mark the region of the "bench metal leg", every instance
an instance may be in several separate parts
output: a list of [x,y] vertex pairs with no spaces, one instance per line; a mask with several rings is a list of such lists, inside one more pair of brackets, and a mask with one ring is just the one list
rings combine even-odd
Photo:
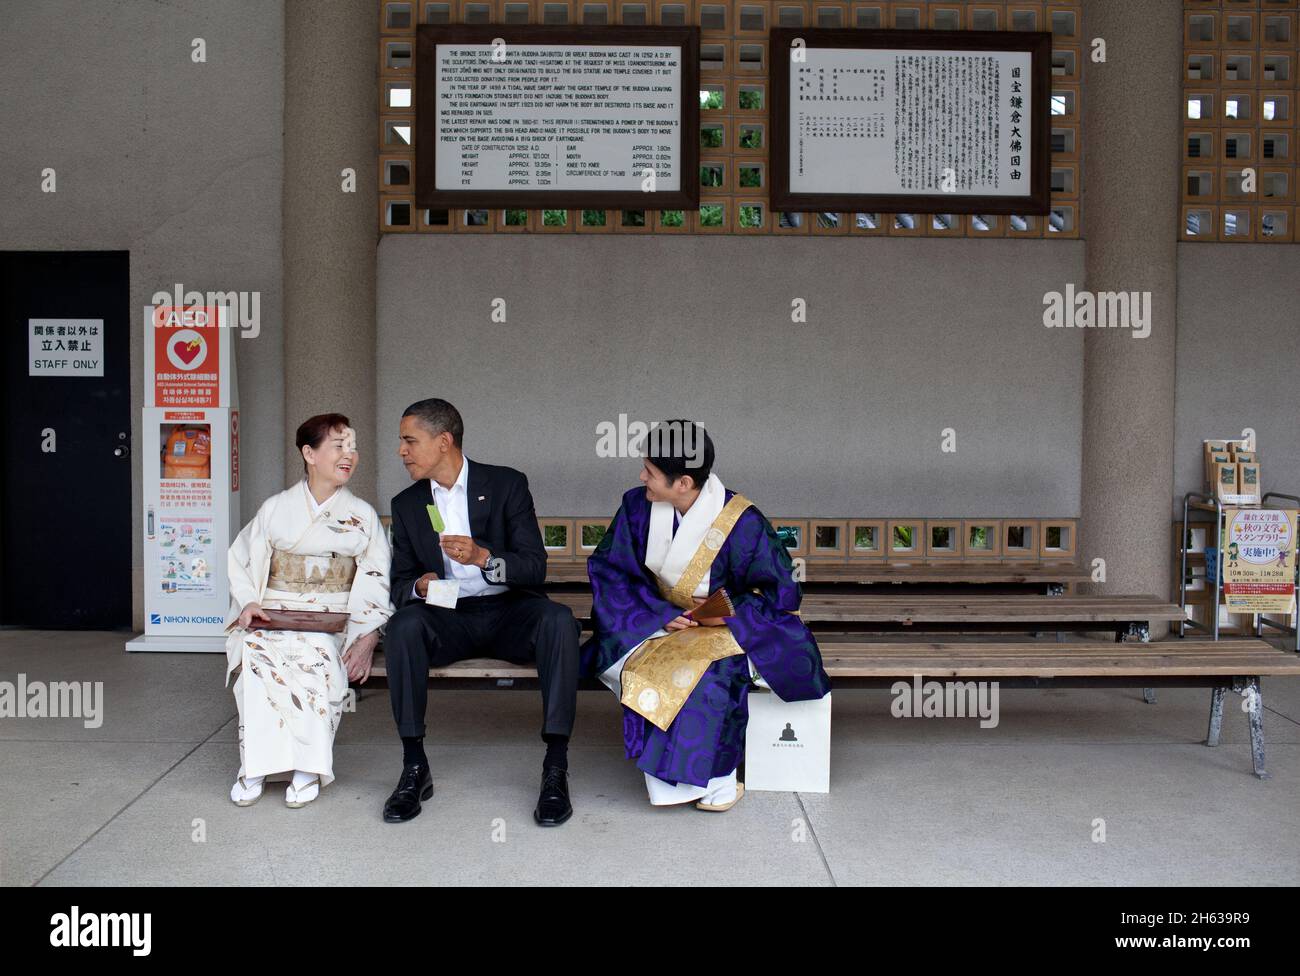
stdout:
[[[1131,620],[1115,629],[1115,643],[1130,643],[1134,642],[1147,643],[1151,640],[1151,624],[1144,620]],[[1145,687],[1141,692],[1141,700],[1148,704],[1156,704],[1156,690],[1151,687]]]
[[[1136,642],[1148,643],[1150,639],[1149,621],[1130,621],[1116,630],[1116,641],[1121,643]],[[1142,688],[1143,701],[1148,704],[1157,704],[1157,698],[1155,688]]]
[[1253,699],[1252,707],[1247,710],[1249,726],[1253,769],[1255,776],[1264,781],[1271,777],[1265,770],[1262,719],[1263,709],[1259,678],[1249,678],[1245,686],[1247,692]]
[[1226,690],[1225,686],[1218,686],[1212,689],[1210,718],[1205,745],[1211,747],[1215,747],[1219,745],[1222,722],[1223,707]]

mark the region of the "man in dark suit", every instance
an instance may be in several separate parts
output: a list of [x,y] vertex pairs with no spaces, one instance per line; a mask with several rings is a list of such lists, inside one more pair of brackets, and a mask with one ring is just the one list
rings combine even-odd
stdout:
[[[475,462],[462,455],[463,422],[456,408],[442,399],[425,399],[409,406],[401,419],[399,455],[414,483],[392,500],[391,598],[396,610],[387,623],[384,644],[393,713],[405,752],[400,782],[384,806],[385,822],[402,822],[416,817],[433,792],[429,762],[423,747],[429,669],[475,656],[537,663],[543,701],[542,737],[547,744],[540,796],[533,816],[539,825],[560,825],[572,815],[567,782],[567,743],[575,720],[580,628],[569,609],[549,600],[537,587],[544,583],[547,559],[526,477],[515,469]],[[453,609],[425,603],[431,580],[456,580],[460,595]]]

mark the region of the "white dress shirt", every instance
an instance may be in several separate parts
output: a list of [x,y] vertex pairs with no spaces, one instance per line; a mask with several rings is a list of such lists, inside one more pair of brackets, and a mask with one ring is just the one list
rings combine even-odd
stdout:
[[[444,535],[472,536],[468,510],[468,491],[467,484],[469,459],[463,456],[461,467],[456,480],[450,489],[444,489],[435,479],[430,479],[433,498],[444,523]],[[488,583],[479,566],[459,563],[444,552],[444,561],[450,574],[449,578],[459,581],[459,599],[472,598],[506,592],[509,588],[505,585]],[[413,588],[413,594],[419,599],[418,591]]]

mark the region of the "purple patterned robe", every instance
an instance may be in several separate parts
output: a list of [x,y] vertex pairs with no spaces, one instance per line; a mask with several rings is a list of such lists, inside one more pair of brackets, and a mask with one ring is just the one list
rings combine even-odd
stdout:
[[[666,782],[705,786],[711,778],[729,774],[742,758],[748,714],[747,697],[751,682],[748,660],[783,701],[820,700],[831,688],[814,637],[794,611],[801,603],[801,587],[793,580],[791,558],[764,516],[752,504],[740,517],[711,565],[709,592],[725,586],[736,611],[725,623],[746,653],[712,662],[666,733],[630,708],[624,707],[624,741],[628,758],[637,759],[637,768]],[[587,564],[593,590],[593,635],[582,647],[582,674],[595,677],[616,663],[628,651],[683,612],[661,596],[653,573],[644,566],[651,508],[643,487],[625,492],[619,511]],[[736,493],[727,489],[726,502]]]

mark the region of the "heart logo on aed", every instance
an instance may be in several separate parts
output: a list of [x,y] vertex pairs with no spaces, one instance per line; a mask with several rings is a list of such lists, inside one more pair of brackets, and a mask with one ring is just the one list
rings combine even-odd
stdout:
[[167,354],[170,361],[175,368],[182,370],[191,370],[202,364],[206,357],[206,341],[197,331],[190,329],[177,331],[167,346]]

